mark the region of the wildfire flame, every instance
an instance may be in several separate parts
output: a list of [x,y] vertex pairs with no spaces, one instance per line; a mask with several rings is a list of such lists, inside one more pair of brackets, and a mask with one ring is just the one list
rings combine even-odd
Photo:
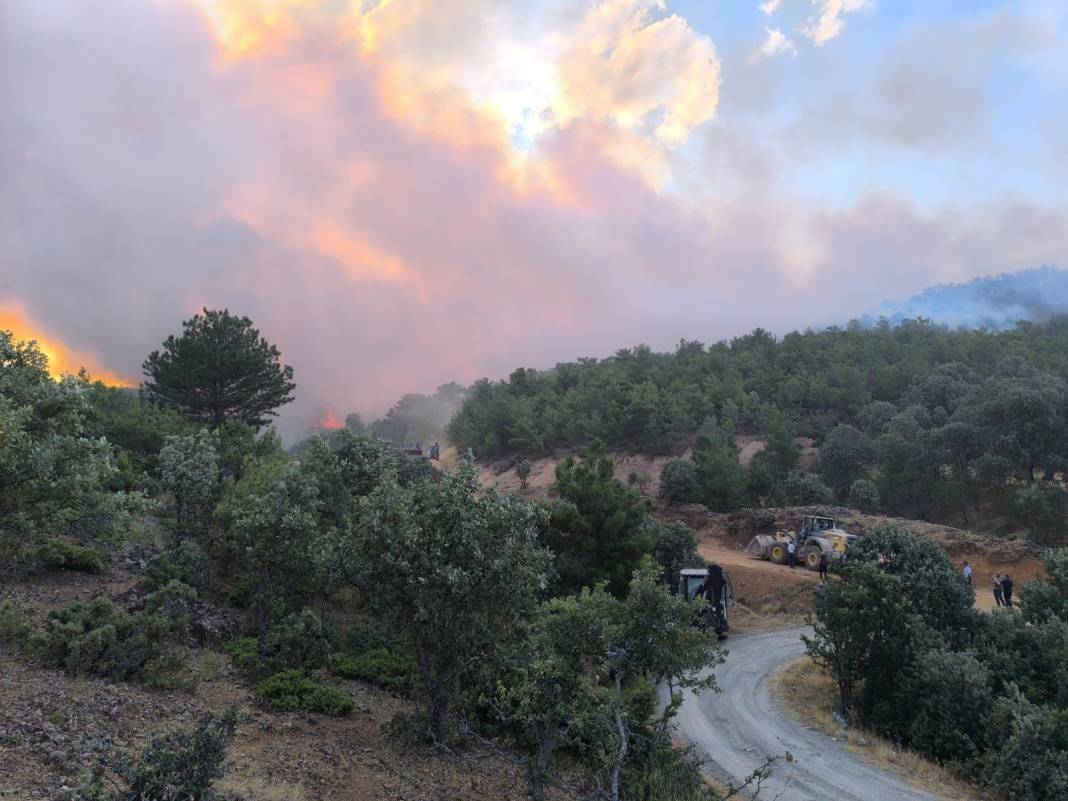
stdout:
[[332,410],[327,410],[320,419],[317,425],[318,428],[326,430],[334,430],[342,428],[343,424],[339,422]]
[[42,327],[35,321],[18,305],[9,304],[0,306],[0,329],[11,333],[16,341],[36,340],[40,350],[47,357],[49,373],[57,378],[65,374],[75,374],[83,367],[87,370],[93,379],[112,386],[127,387],[134,383],[103,367],[99,359],[92,354],[71,348],[55,336],[47,336],[42,333]]

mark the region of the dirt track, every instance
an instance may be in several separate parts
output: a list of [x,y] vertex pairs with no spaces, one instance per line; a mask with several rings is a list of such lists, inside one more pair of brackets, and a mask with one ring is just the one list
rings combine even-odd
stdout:
[[799,635],[807,629],[791,629],[751,635],[727,641],[730,653],[725,664],[715,670],[721,693],[687,694],[678,718],[679,730],[710,758],[718,775],[737,784],[769,755],[793,754],[795,762],[777,761],[771,777],[765,782],[760,797],[792,801],[935,801],[936,797],[908,785],[859,760],[827,736],[809,729],[786,716],[773,701],[768,682],[781,666],[805,653]]

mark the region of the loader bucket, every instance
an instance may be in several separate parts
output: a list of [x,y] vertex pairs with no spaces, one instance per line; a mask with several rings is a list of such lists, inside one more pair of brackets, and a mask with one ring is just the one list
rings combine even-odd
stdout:
[[747,553],[758,558],[763,559],[769,558],[769,552],[773,539],[770,535],[763,534],[754,536],[745,549]]

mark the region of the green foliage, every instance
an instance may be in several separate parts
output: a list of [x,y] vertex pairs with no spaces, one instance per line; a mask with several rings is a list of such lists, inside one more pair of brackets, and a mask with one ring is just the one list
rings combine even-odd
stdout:
[[524,491],[527,487],[527,482],[532,470],[531,464],[528,460],[524,459],[517,464],[515,469],[517,477],[520,479],[521,487]]
[[409,644],[418,666],[418,689],[424,701],[432,737],[441,739],[450,699],[461,692],[470,670],[494,664],[534,607],[548,567],[548,555],[537,543],[547,515],[539,506],[480,487],[475,469],[469,464],[438,482],[419,482],[406,490],[387,482],[378,487],[367,500],[363,525],[353,527],[343,555],[342,571],[356,580],[372,612]]
[[1029,622],[1039,622],[1055,618],[1068,619],[1068,548],[1062,548],[1049,551],[1045,561],[1046,579],[1033,581],[1024,586],[1020,599],[1024,615]]
[[52,539],[22,553],[22,561],[33,569],[48,570],[58,570],[62,569],[80,572],[97,574],[102,571],[104,562],[103,557],[97,549],[81,546],[57,539]]
[[223,649],[231,658],[234,665],[243,675],[253,678],[260,676],[268,675],[270,671],[263,670],[259,655],[259,639],[255,637],[244,637],[228,641],[223,644]]
[[[875,477],[883,509],[890,514],[970,525],[973,516],[1006,515],[1011,498],[1001,494],[1007,482],[1050,482],[1068,466],[1068,326],[1062,316],[1040,325],[1027,323],[1003,332],[948,330],[920,320],[870,328],[854,326],[788,334],[779,341],[762,331],[710,346],[682,341],[672,353],[654,353],[645,346],[620,351],[606,359],[562,363],[547,371],[517,370],[504,382],[476,382],[450,424],[450,439],[462,450],[470,448],[481,458],[541,455],[601,441],[614,450],[680,453],[712,418],[720,430],[705,446],[705,497],[715,508],[780,502],[785,478],[798,464],[794,433],[824,438],[820,473],[843,501],[854,480]],[[726,433],[763,436],[767,448],[751,463],[741,500]],[[1022,523],[1049,544],[1063,543],[1064,533],[1035,527],[1026,513]],[[796,482],[785,492],[789,503],[817,503]],[[665,496],[675,499],[689,497],[685,489]]]
[[966,642],[970,633],[978,627],[978,617],[974,607],[974,589],[960,578],[945,551],[930,539],[911,534],[889,523],[883,523],[859,540],[850,551],[850,560],[882,564],[885,572],[901,579],[907,590],[905,594],[914,612],[932,629],[956,644]]
[[357,679],[369,682],[389,690],[400,692],[407,692],[413,683],[418,670],[415,661],[409,654],[397,651],[390,648],[381,647],[369,650],[356,656],[336,654],[330,661],[331,670],[337,675],[349,679]]
[[784,483],[784,491],[788,504],[798,506],[821,505],[830,504],[833,500],[832,490],[821,480],[820,476],[812,473],[803,474],[792,472],[787,477]]
[[696,566],[704,562],[697,556],[697,544],[695,532],[685,524],[677,522],[661,523],[653,523],[657,537],[653,547],[652,555],[661,570],[661,581],[674,592],[678,586],[680,572],[683,568]]
[[335,717],[345,716],[354,708],[351,699],[341,691],[314,682],[307,678],[298,670],[285,670],[274,675],[257,686],[255,691],[257,696],[267,701],[272,709],[281,712],[313,712]]
[[726,512],[735,509],[743,502],[745,495],[745,485],[738,459],[738,450],[734,442],[732,426],[718,427],[710,422],[703,427],[693,450],[693,462],[696,469],[698,486],[697,498],[714,511]]
[[664,464],[662,468],[659,489],[659,497],[671,503],[679,503],[696,501],[699,493],[699,486],[697,470],[691,461],[680,459],[672,459]]
[[876,461],[876,445],[864,434],[847,423],[834,428],[827,437],[821,446],[819,459],[820,473],[832,488],[844,495],[854,481],[865,477],[870,466]]
[[877,488],[872,482],[866,479],[857,479],[850,487],[847,501],[849,506],[867,514],[878,514],[880,506],[880,501]]
[[992,743],[987,721],[994,699],[991,670],[971,654],[942,648],[935,648],[919,652],[910,670],[906,683],[905,697],[911,701],[910,722],[907,736],[910,743],[921,752],[938,760],[967,764],[980,755]]
[[86,784],[78,790],[60,796],[61,801],[130,801],[144,799],[155,801],[213,801],[221,797],[214,788],[215,782],[223,776],[226,751],[233,737],[237,723],[237,713],[232,710],[220,716],[206,715],[200,719],[192,731],[178,731],[155,736],[137,760],[122,752],[113,752],[97,761]]
[[329,624],[325,622],[312,610],[305,608],[301,612],[291,614],[269,630],[259,641],[259,657],[270,673],[286,668],[298,669],[306,674],[325,665],[329,656],[336,647],[337,635]]
[[151,402],[140,393],[131,389],[110,387],[96,381],[87,390],[89,406],[85,419],[85,434],[94,439],[105,438],[116,447],[121,476],[111,482],[112,489],[133,489],[145,486],[149,476],[158,475],[159,467],[158,456],[169,437],[181,436],[191,433],[193,428],[180,413],[170,407]]
[[1020,486],[1012,493],[1009,508],[1014,519],[1025,527],[1033,540],[1042,544],[1055,545],[1064,543],[1068,524],[1066,517],[1066,493],[1059,484],[1052,482],[1035,482]]
[[[827,670],[837,684],[841,710],[852,710],[858,686],[867,679],[893,672],[901,665],[901,649],[912,621],[911,609],[907,600],[907,588],[903,581],[870,564],[861,564],[848,568],[842,581],[828,583],[817,596],[815,606],[814,637],[803,637],[809,655]],[[877,685],[870,688],[872,692],[882,692],[883,688]]]
[[23,610],[10,601],[4,601],[0,606],[0,648],[19,649],[28,642],[33,628]]
[[180,630],[180,622],[160,612],[128,613],[116,607],[106,598],[99,597],[87,602],[77,602],[63,609],[50,613],[46,629],[33,635],[31,644],[35,653],[46,661],[75,675],[94,675],[117,680],[141,679],[160,686],[174,685],[183,666],[173,647],[175,636]]
[[217,427],[229,420],[240,420],[257,429],[263,427],[280,406],[292,401],[294,388],[292,367],[280,365],[280,351],[262,337],[249,318],[231,315],[228,310],[205,310],[184,323],[181,337],[170,336],[164,341],[162,351],[153,351],[144,362],[145,390],[148,396],[177,409],[191,421]]
[[196,547],[186,541],[176,547],[153,556],[137,578],[136,587],[140,592],[151,593],[164,587],[174,580],[192,587],[199,587],[205,567],[205,557]]
[[1068,710],[1045,708],[1028,702],[1018,690],[1014,688],[1007,695],[996,702],[990,725],[1000,734],[998,746],[987,754],[983,781],[1001,798],[1017,801],[1058,801],[1068,796]]
[[555,490],[560,499],[552,508],[550,524],[543,541],[555,557],[559,591],[568,593],[606,581],[610,590],[618,596],[624,595],[633,572],[654,545],[656,534],[650,523],[649,503],[639,492],[614,479],[614,464],[611,458],[598,449],[589,449],[582,459],[569,458],[557,466]]
[[241,578],[248,590],[252,626],[258,631],[264,631],[306,600],[316,586],[316,573],[313,553],[319,533],[324,505],[315,476],[298,462],[287,464],[281,474],[261,487],[254,487],[236,499],[231,510],[232,523],[227,546],[240,562]]
[[107,486],[118,475],[112,447],[105,440],[88,438],[84,420],[91,410],[88,401],[89,383],[85,377],[52,380],[47,371],[47,359],[35,343],[16,343],[8,333],[0,330],[0,583],[10,578],[22,552],[35,547],[41,540],[61,535],[114,539],[127,529],[130,512],[141,507],[138,497],[108,491]]
[[159,456],[162,487],[173,497],[173,512],[177,538],[180,543],[184,535],[199,535],[205,531],[210,521],[212,509],[216,503],[220,479],[218,468],[218,435],[206,429],[202,429],[195,434],[169,438]]
[[[714,676],[701,673],[722,659],[714,638],[692,625],[693,607],[677,599],[658,580],[657,571],[648,560],[635,574],[624,601],[616,600],[601,586],[583,589],[578,595],[554,598],[540,606],[528,638],[517,646],[516,657],[498,687],[498,709],[518,743],[530,752],[533,797],[542,797],[554,753],[562,746],[578,754],[599,777],[617,788],[627,753],[642,754],[634,746],[637,734],[648,734],[647,724],[654,707],[648,702],[653,682],[663,679],[673,686],[715,689]],[[633,766],[639,774],[647,766]]]

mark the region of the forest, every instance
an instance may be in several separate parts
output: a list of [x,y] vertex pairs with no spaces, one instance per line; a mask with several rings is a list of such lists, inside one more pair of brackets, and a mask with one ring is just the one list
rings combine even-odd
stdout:
[[[715,667],[726,657],[715,636],[692,624],[706,602],[687,603],[676,594],[680,569],[703,564],[692,528],[654,518],[651,498],[616,477],[608,449],[692,451],[664,467],[664,501],[697,500],[719,509],[783,500],[969,517],[988,503],[1025,523],[1037,542],[1055,546],[1062,538],[1066,320],[999,333],[946,331],[923,323],[772,337],[763,331],[709,348],[686,342],[672,355],[640,349],[474,386],[448,428],[477,455],[513,459],[557,448],[572,450],[557,466],[550,499],[532,501],[482,486],[471,457],[446,474],[356,424],[285,449],[269,422],[297,391],[294,372],[247,318],[205,309],[146,358],[141,391],[107,387],[86,375],[53,377],[40,347],[0,333],[0,653],[42,669],[162,692],[196,693],[205,659],[225,659],[258,708],[278,714],[349,718],[355,708],[344,681],[366,681],[412,703],[388,723],[388,736],[435,757],[459,761],[503,754],[524,766],[529,797],[659,801],[717,801],[742,789],[708,785],[699,756],[671,736],[683,688],[716,691]],[[999,801],[1055,801],[1068,792],[1068,574],[1065,549],[1047,548],[1046,577],[1023,587],[1020,608],[987,615],[974,610],[974,593],[937,545],[887,524],[862,540],[843,570],[816,592],[809,652],[837,682],[841,714],[979,782]],[[249,724],[249,709],[219,708],[185,729],[157,732],[140,753],[109,748],[74,766],[79,782],[54,796],[65,801],[240,800],[216,788],[236,731]],[[27,607],[25,591],[49,575],[104,575],[131,546],[145,555],[132,586],[120,594],[100,590],[42,614]],[[761,432],[768,445],[744,471],[738,463],[733,433]],[[822,443],[815,470],[800,471],[798,435]],[[770,754],[746,782],[754,788],[789,754]],[[668,688],[666,707],[656,704],[656,686]],[[438,393],[458,400],[461,390],[448,384]]]
[[[39,346],[0,332],[0,651],[65,674],[163,691],[196,692],[201,664],[211,653],[226,658],[261,707],[279,713],[347,717],[355,707],[338,682],[364,680],[414,701],[413,712],[395,716],[390,735],[429,753],[474,759],[489,749],[527,764],[531,797],[598,797],[608,799],[719,798],[702,780],[700,760],[674,744],[667,729],[680,697],[660,711],[654,700],[655,685],[713,687],[714,674],[703,672],[722,657],[715,637],[691,625],[695,609],[673,594],[680,566],[698,564],[692,530],[652,519],[647,498],[613,479],[610,459],[595,450],[559,466],[560,500],[554,507],[483,489],[470,462],[448,475],[407,456],[387,440],[344,429],[285,450],[268,421],[294,394],[293,372],[246,318],[205,309],[145,360],[146,381],[139,394],[93,382],[86,374],[53,378]],[[141,754],[108,750],[81,767],[78,787],[56,795],[70,801],[213,799],[234,730],[248,723],[244,711],[219,709],[191,729],[160,733]],[[148,559],[130,589],[119,596],[102,591],[37,617],[20,600],[43,576],[103,574],[132,545]]]
[[[1056,316],[1043,323],[1021,322],[1006,331],[950,329],[920,320],[790,333],[779,339],[764,330],[708,346],[685,340],[671,353],[656,353],[642,345],[603,359],[581,359],[541,371],[518,368],[505,381],[476,381],[447,429],[452,441],[480,458],[504,460],[564,451],[597,442],[615,451],[688,456],[664,469],[667,500],[700,502],[719,512],[751,506],[837,502],[872,511],[963,526],[1019,531],[1046,545],[1065,542],[1065,494],[1059,478],[1068,460],[1068,317]],[[768,446],[744,469],[738,462],[735,435],[761,436]],[[820,450],[817,463],[801,468],[798,443],[805,438]]]

